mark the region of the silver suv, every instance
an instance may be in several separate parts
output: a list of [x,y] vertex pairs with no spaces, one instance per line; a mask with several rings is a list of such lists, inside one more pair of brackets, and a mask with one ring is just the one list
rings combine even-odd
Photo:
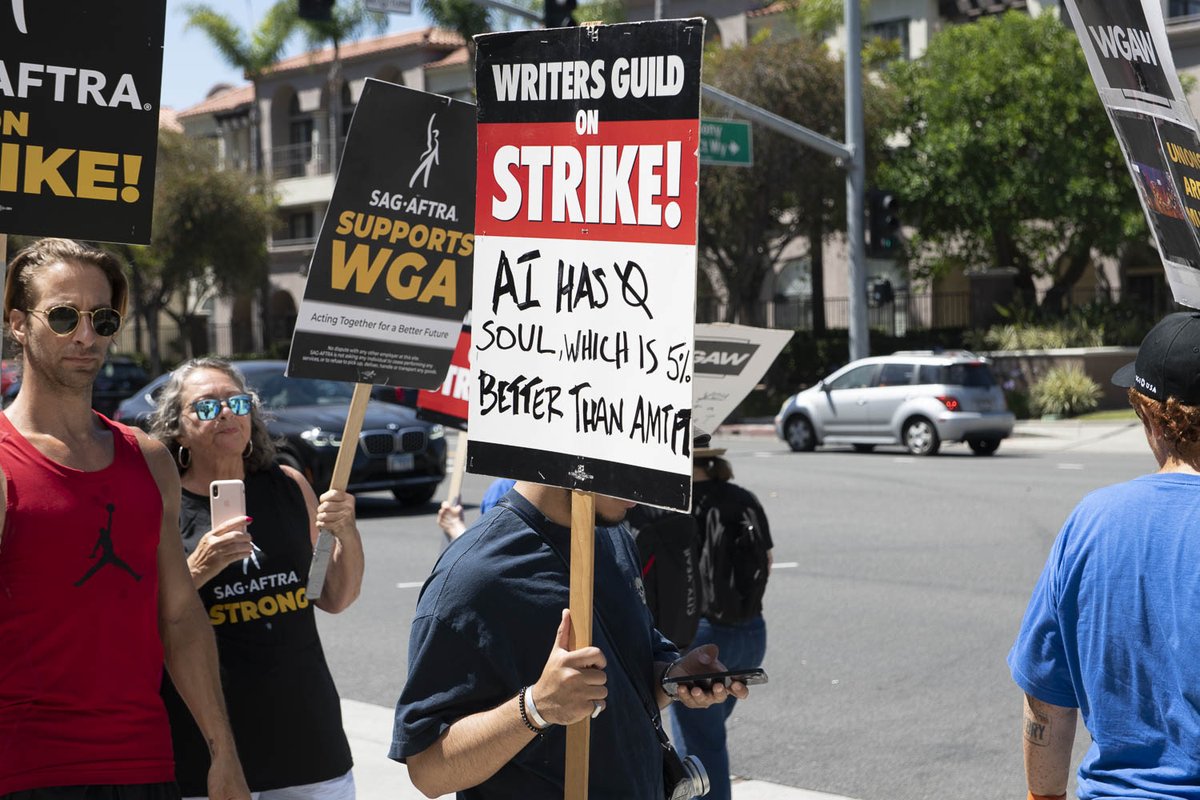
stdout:
[[810,451],[820,444],[851,444],[859,452],[869,452],[879,445],[901,444],[913,455],[934,455],[943,443],[965,441],[976,455],[992,455],[1013,430],[1014,416],[1007,408],[1004,395],[985,360],[967,351],[901,351],[889,356],[872,357],[849,363],[817,384],[787,399],[775,420],[776,433],[796,451]]

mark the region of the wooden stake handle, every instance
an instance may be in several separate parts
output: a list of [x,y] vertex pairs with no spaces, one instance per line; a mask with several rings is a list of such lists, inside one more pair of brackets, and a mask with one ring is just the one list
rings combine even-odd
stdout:
[[[594,494],[573,490],[571,507],[570,588],[571,635],[570,649],[574,650],[590,646],[592,642],[595,530]],[[588,794],[590,743],[590,716],[568,727],[567,732],[564,800],[587,800]]]
[[461,505],[461,488],[464,476],[467,458],[468,436],[467,431],[462,431],[458,434],[455,455],[455,462],[450,478],[450,482],[446,497],[451,505]]

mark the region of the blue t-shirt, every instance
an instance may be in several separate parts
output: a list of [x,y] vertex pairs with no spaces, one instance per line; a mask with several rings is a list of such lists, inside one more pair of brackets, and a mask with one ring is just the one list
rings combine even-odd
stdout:
[[1052,548],[1007,661],[1015,681],[1028,694],[1051,705],[1078,707],[1094,742],[1079,768],[1079,800],[1102,798],[1200,799],[1200,476],[1170,473],[1146,476],[1092,493],[1073,511]]
[[515,484],[515,480],[509,479],[497,479],[490,484],[483,497],[480,504],[480,515],[485,514],[493,507],[512,489]]
[[[502,504],[485,515],[443,552],[419,598],[409,642],[408,678],[397,705],[391,758],[401,761],[428,748],[457,719],[498,706],[538,680],[553,645],[563,609],[569,607],[568,569],[547,541],[569,560],[570,530],[551,522],[514,490],[503,498],[542,532],[540,536],[516,511]],[[607,709],[591,723],[590,796],[596,800],[661,800],[663,795],[660,745],[645,704],[654,697],[653,662],[673,660],[678,655],[673,645],[655,630],[641,594],[640,571],[632,539],[621,527],[596,527],[593,641],[607,656]],[[487,799],[562,800],[566,728],[554,725],[480,786],[458,793],[463,800]],[[620,664],[622,660],[642,685],[636,688]]]

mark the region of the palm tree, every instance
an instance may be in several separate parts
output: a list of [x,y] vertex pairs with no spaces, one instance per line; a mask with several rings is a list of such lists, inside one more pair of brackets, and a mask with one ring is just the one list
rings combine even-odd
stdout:
[[[256,84],[267,69],[279,61],[288,40],[294,31],[298,21],[295,0],[277,0],[268,11],[256,29],[248,35],[227,16],[202,3],[189,4],[183,8],[187,18],[186,29],[197,28],[205,34],[227,64],[242,70],[244,77]],[[251,170],[256,173],[261,170],[262,158],[259,136],[258,102],[256,96],[250,110]]]
[[476,3],[471,0],[422,0],[422,7],[425,13],[437,26],[457,33],[464,39],[467,49],[469,69],[469,80],[473,85],[475,70],[475,45],[472,37],[477,34],[485,33],[491,31],[491,15],[486,5]]
[[365,34],[381,34],[386,30],[388,23],[387,14],[369,11],[362,0],[335,4],[329,20],[299,19],[294,2],[289,4],[294,20],[304,31],[308,45],[314,47],[329,43],[333,49],[333,57],[330,63],[327,88],[329,104],[329,133],[331,165],[335,171],[339,165],[339,152],[341,109],[341,71],[340,46],[343,42],[356,39]]

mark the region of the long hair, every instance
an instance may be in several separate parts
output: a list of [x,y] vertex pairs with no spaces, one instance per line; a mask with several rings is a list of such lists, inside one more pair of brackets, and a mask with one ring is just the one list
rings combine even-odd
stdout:
[[159,393],[156,408],[150,419],[150,434],[169,449],[181,474],[186,470],[180,465],[178,456],[180,448],[177,438],[181,432],[181,421],[184,410],[181,402],[184,386],[194,371],[208,369],[222,372],[235,382],[240,392],[248,393],[253,400],[250,416],[251,426],[250,442],[253,446],[250,455],[244,458],[244,465],[247,473],[259,472],[266,469],[274,462],[276,447],[269,434],[257,394],[247,386],[245,379],[241,372],[226,360],[214,357],[202,357],[189,360],[174,370]]
[[1129,402],[1139,417],[1144,423],[1152,421],[1161,430],[1168,449],[1175,457],[1190,461],[1200,456],[1200,406],[1185,405],[1172,396],[1161,402],[1148,397],[1131,387],[1128,391]]
[[733,479],[734,475],[731,463],[727,459],[717,456],[694,457],[694,466],[703,469],[709,480],[727,482]]

